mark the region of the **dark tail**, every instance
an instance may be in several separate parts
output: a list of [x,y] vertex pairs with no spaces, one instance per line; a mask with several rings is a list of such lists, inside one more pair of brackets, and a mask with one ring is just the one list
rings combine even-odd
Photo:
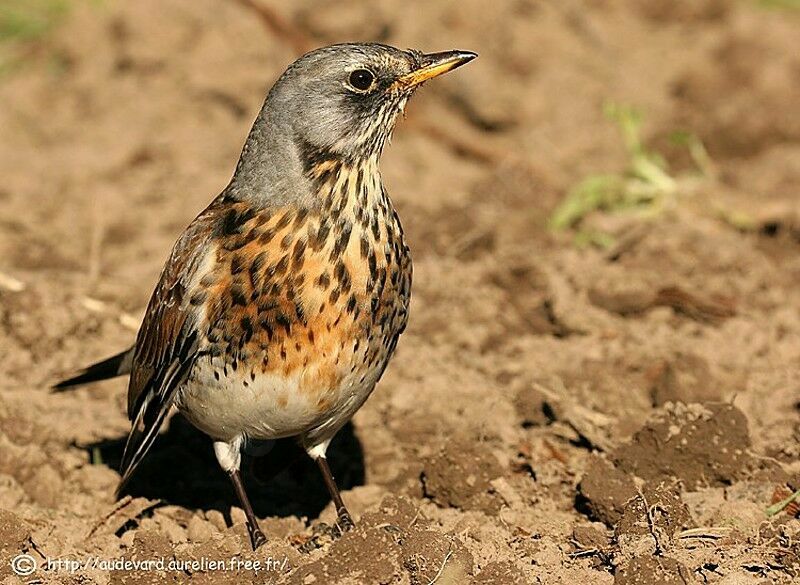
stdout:
[[128,349],[97,363],[88,366],[75,376],[59,382],[53,386],[53,390],[57,392],[63,391],[79,385],[112,378],[130,373],[133,357],[133,348]]

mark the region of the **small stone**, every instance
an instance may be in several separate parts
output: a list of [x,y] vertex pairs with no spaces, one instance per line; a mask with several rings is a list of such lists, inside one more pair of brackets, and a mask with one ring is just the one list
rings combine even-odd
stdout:
[[233,506],[230,512],[231,520],[233,525],[242,524],[246,524],[247,519],[244,512],[241,508]]
[[210,510],[205,513],[206,518],[219,532],[223,532],[227,529],[227,525],[224,517],[222,513],[218,510]]
[[185,529],[176,522],[170,518],[162,517],[159,522],[162,530],[172,544],[179,544],[187,542],[187,534]]
[[596,526],[576,526],[573,530],[573,539],[577,544],[580,549],[587,550],[591,549],[602,550],[610,546],[610,540],[604,531],[597,526],[603,526],[599,524]]
[[129,530],[124,532],[120,538],[120,543],[123,548],[129,549],[133,546],[136,534],[136,530]]
[[33,477],[24,483],[29,495],[33,501],[43,506],[53,508],[57,507],[62,496],[62,487],[63,481],[60,475],[49,465],[45,464],[37,469]]
[[14,477],[10,475],[0,473],[0,508],[13,509],[27,498],[24,488],[20,485]]
[[190,542],[195,543],[203,543],[208,541],[213,537],[214,529],[213,525],[209,522],[196,515],[190,519],[187,528],[187,536]]

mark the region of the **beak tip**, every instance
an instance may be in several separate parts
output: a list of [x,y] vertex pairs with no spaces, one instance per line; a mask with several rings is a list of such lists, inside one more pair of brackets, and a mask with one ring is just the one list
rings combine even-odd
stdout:
[[460,50],[453,50],[443,54],[449,55],[449,60],[454,63],[455,67],[459,67],[468,63],[478,57],[478,54],[472,51]]
[[407,86],[416,86],[428,80],[458,68],[478,57],[477,53],[471,51],[457,50],[443,52],[426,54],[422,54],[420,62],[416,69],[400,78],[399,82]]
[[463,51],[459,50],[457,51],[453,51],[454,55],[454,62],[453,69],[463,66],[477,58],[478,54],[474,52],[470,51]]

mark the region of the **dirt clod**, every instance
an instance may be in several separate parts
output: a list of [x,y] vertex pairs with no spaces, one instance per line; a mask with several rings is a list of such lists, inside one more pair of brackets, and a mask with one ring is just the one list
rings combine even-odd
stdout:
[[411,532],[403,546],[403,567],[409,573],[411,585],[426,585],[432,582],[443,583],[455,585],[468,581],[472,571],[473,560],[471,555],[456,538],[444,536],[435,531],[426,530]]
[[688,508],[681,498],[679,485],[675,484],[668,485],[662,483],[654,486],[647,485],[636,494],[627,504],[620,520],[615,529],[615,539],[620,551],[623,555],[634,554],[660,554],[671,547],[671,540],[678,531],[689,527],[693,524]]
[[718,382],[713,378],[706,361],[698,356],[687,354],[678,356],[673,360],[666,360],[655,365],[648,373],[652,398],[654,406],[658,407],[670,402],[694,403],[699,402],[719,401],[722,397],[723,391]]
[[518,386],[514,400],[514,405],[520,420],[520,424],[524,426],[542,426],[548,423],[549,419],[546,413],[547,407],[547,398],[535,388],[527,384]]
[[739,409],[729,404],[711,403],[686,405],[678,403],[667,405],[647,421],[628,443],[622,445],[613,453],[612,458],[621,469],[650,481],[660,481],[678,477],[689,489],[708,486],[728,484],[745,475],[751,460],[748,450],[751,444],[746,417]]
[[491,485],[492,480],[502,475],[502,469],[494,454],[486,447],[482,447],[464,439],[455,439],[446,443],[438,454],[430,459],[425,465],[421,477],[424,494],[440,506],[460,508],[465,510],[477,509],[496,513],[500,506],[500,498],[496,496]]
[[20,519],[20,518],[10,511],[0,509],[0,551],[12,551],[21,549],[24,542],[30,537],[30,529],[27,524]]
[[516,565],[511,562],[493,562],[486,565],[472,581],[472,585],[526,585],[527,582],[524,575]]
[[573,530],[572,538],[576,546],[581,550],[592,550],[590,549],[603,550],[610,546],[610,540],[605,531],[595,526],[576,526]]
[[598,456],[592,458],[586,471],[578,486],[577,504],[579,508],[586,511],[590,518],[604,523],[608,526],[612,526],[617,523],[622,516],[628,501],[636,495],[636,487],[632,477],[609,462]]
[[614,585],[684,585],[693,582],[689,570],[677,560],[667,557],[642,556],[632,558],[627,565],[617,572],[614,581]]

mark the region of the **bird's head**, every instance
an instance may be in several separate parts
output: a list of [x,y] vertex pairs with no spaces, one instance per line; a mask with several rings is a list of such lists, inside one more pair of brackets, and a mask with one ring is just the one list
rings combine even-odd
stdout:
[[408,99],[422,83],[471,61],[478,55],[465,51],[451,51],[429,54],[413,50],[401,50],[381,43],[335,45],[309,52],[291,65],[272,88],[265,104],[265,113],[273,124],[285,126],[304,147],[352,160],[375,155],[379,155]]

